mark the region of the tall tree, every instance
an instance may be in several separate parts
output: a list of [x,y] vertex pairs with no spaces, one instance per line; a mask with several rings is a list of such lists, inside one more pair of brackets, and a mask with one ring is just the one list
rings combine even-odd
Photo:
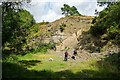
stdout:
[[3,41],[2,39],[3,51],[6,51],[6,47],[9,47],[9,50],[19,53],[17,52],[22,51],[22,47],[21,45],[26,42],[26,37],[28,34],[29,27],[31,27],[35,22],[35,21],[32,15],[27,11],[22,9],[21,7],[22,3],[20,1],[19,3],[15,2],[6,2],[2,3],[2,23],[3,21],[2,33]]
[[64,13],[66,17],[67,16],[69,15],[70,6],[66,4],[62,5],[65,6],[61,8],[62,12],[63,15]]

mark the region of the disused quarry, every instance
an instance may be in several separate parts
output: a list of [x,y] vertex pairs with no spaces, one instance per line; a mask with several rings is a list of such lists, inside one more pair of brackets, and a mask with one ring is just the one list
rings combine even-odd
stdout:
[[[93,37],[89,32],[89,31],[93,17],[79,17],[76,16],[72,17],[67,17],[59,19],[51,23],[49,23],[44,25],[40,25],[37,29],[38,31],[33,32],[32,34],[28,36],[27,44],[30,49],[30,47],[37,48],[40,42],[41,43],[50,43],[51,41],[55,43],[56,45],[56,50],[50,50],[46,53],[39,52],[35,53],[29,53],[25,55],[21,56],[17,56],[18,58],[18,62],[13,64],[14,63],[3,63],[4,68],[2,69],[5,69],[3,73],[5,75],[2,77],[10,78],[8,77],[31,78],[58,78],[63,79],[67,78],[69,80],[71,77],[71,79],[76,78],[111,78],[115,78],[119,76],[119,71],[117,67],[113,64],[112,63],[116,62],[115,59],[118,55],[117,53],[120,51],[119,47],[113,44],[109,41],[104,41],[104,40]],[[76,57],[76,61],[71,58],[73,54],[73,50],[74,48],[78,48],[78,54]],[[64,61],[64,53],[67,49],[69,54],[68,58],[68,61]],[[65,25],[64,29],[61,33],[60,27],[63,23]]]

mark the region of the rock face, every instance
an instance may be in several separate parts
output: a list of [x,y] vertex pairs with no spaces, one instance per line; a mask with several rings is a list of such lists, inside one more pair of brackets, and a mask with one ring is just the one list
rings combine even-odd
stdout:
[[[34,48],[40,47],[39,46],[39,44],[42,43],[50,43],[51,41],[56,44],[56,49],[58,50],[62,50],[70,48],[75,48],[78,43],[78,38],[82,33],[84,31],[90,30],[88,29],[90,28],[93,17],[87,16],[72,16],[70,17],[65,17],[57,20],[48,24],[44,25],[42,25],[39,27],[40,31],[39,31],[33,35],[32,36],[30,40],[28,40],[28,44],[32,47],[34,46]],[[65,29],[61,32],[60,28],[62,24],[66,25],[61,27],[63,27]]]
[[76,46],[78,42],[77,37],[78,39],[78,35],[81,35],[81,30],[80,30],[76,33],[78,34],[74,33],[70,36],[69,36],[60,43],[60,45],[56,46],[57,50],[63,50],[67,48],[67,49],[70,48],[68,49],[75,47]]
[[52,36],[52,40],[56,43],[61,43],[66,37],[65,33],[63,32],[58,31],[57,30],[56,35]]
[[61,30],[56,31],[54,36],[52,36],[52,40],[56,43],[56,48],[58,51],[61,50],[70,49],[75,48],[78,43],[78,39],[79,37],[82,33],[83,32],[89,30],[91,24],[92,18],[84,17],[68,17],[64,19],[60,21],[61,20],[58,21],[60,25],[62,23],[66,24],[65,30],[62,32],[59,31]]

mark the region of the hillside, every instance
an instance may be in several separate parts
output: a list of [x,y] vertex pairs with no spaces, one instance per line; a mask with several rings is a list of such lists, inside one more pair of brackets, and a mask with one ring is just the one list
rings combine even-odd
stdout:
[[[90,16],[84,17],[78,16],[80,17],[76,16],[70,16],[72,17],[67,17],[59,19],[53,22],[41,25],[38,24],[37,29],[38,27],[38,30],[34,32],[33,31],[35,30],[33,30],[36,26],[34,28],[34,25],[31,29],[31,33],[28,37],[28,41],[27,39],[29,46],[33,46],[35,48],[39,45],[40,41],[44,43],[50,43],[51,41],[56,44],[56,48],[59,49],[64,50],[62,49],[69,48],[73,48],[77,45],[78,41],[77,43],[78,40],[77,39],[81,34],[82,32],[87,31],[90,29],[92,19],[94,18]],[[61,29],[60,29],[62,25],[66,25],[64,26],[63,27],[64,30],[61,33]]]
[[[3,69],[3,77],[6,78],[34,78],[58,78],[62,79],[64,78],[70,80],[73,78],[114,78],[119,77],[119,63],[119,54],[120,48],[116,45],[113,44],[109,41],[105,41],[100,38],[95,37],[90,34],[89,31],[93,17],[79,17],[75,16],[77,17],[68,17],[62,18],[51,23],[47,22],[38,23],[34,25],[30,28],[30,33],[27,38],[27,43],[22,46],[30,51],[34,52],[29,52],[25,55],[21,55],[17,56],[16,55],[12,55],[6,59],[7,61],[6,63],[4,60],[3,64],[4,68]],[[56,47],[56,49],[52,48],[51,49],[47,48],[48,49],[46,53],[46,55],[44,51],[48,45],[52,44],[54,43]],[[77,52],[79,53],[76,57],[75,55],[75,60],[71,58],[73,55],[73,49],[76,49],[74,48],[78,48]],[[68,58],[68,61],[64,61],[64,53],[67,49],[69,54]],[[60,28],[61,26],[63,27],[63,31],[62,32]],[[37,50],[35,51],[33,49]]]
[[[41,44],[53,44],[57,47],[54,48],[58,51],[70,49],[71,50],[75,48],[79,48],[81,51],[81,49],[86,50],[91,53],[96,52],[102,52],[111,50],[111,49],[108,48],[114,48],[112,49],[114,51],[118,51],[119,47],[113,44],[109,41],[105,40],[104,39],[92,36],[89,32],[90,27],[92,26],[91,22],[94,17],[88,16],[72,16],[70,17],[66,17],[62,18],[50,23],[48,22],[44,22],[33,25],[32,29],[31,27],[30,30],[30,35],[28,35],[27,42],[24,47],[29,48],[29,50],[33,48],[34,49],[38,48]],[[61,31],[61,30],[61,25],[63,29],[63,31]]]

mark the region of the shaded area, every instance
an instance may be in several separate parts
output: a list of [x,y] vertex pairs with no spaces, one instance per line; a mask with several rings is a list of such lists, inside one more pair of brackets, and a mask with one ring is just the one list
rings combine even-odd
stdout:
[[[115,79],[120,78],[119,76],[120,72],[118,67],[119,67],[120,61],[120,53],[114,53],[116,54],[108,55],[105,59],[101,59],[103,60],[97,62],[96,64],[92,64],[92,65],[96,65],[98,67],[98,71],[91,70],[87,69],[85,69],[79,72],[75,73],[74,74],[71,70],[67,70],[56,72],[55,72],[48,70],[37,71],[35,70],[28,70],[27,67],[26,69],[24,65],[20,65],[22,64],[31,65],[35,64],[34,65],[39,62],[41,62],[36,60],[34,61],[35,60],[29,61],[24,61],[26,60],[20,61],[20,63],[15,63],[5,62],[1,63],[3,64],[3,78],[35,78],[37,79],[48,80],[46,79],[50,80],[51,77],[53,79],[51,80],[55,80],[57,79],[55,78],[60,78],[56,80],[61,80],[61,79],[66,80],[74,80],[75,78],[77,79],[79,78],[87,80],[86,79],[88,80],[92,78],[110,78]],[[113,67],[111,66],[115,66],[115,70]],[[115,63],[119,63],[119,64],[117,64]]]
[[[116,68],[116,72],[120,72],[120,52],[106,55],[106,58],[103,59],[104,60],[98,61],[99,65],[98,67],[100,67],[100,66],[106,66],[106,68],[112,68],[111,65],[113,66],[113,68]],[[107,65],[107,66],[106,65]]]
[[[22,60],[18,62],[3,62],[2,64],[3,68],[2,66],[3,74],[2,72],[3,78],[32,78],[30,79],[35,78],[37,79],[48,80],[46,79],[50,80],[51,77],[53,79],[51,80],[56,80],[56,78],[59,78],[59,80],[63,79],[64,80],[69,80],[80,79],[78,78],[85,80],[87,79],[88,80],[92,78],[112,78],[113,80],[119,78],[120,78],[119,76],[120,72],[120,52],[117,53],[105,55],[105,58],[102,59],[95,64],[91,64],[91,65],[95,65],[98,69],[99,70],[95,70],[85,69],[81,71],[77,70],[79,71],[76,73],[75,73],[70,70],[65,70],[57,72],[54,72],[51,70],[52,71],[48,70],[43,70],[39,71],[33,70],[29,70],[25,67],[30,67],[34,66],[38,63],[42,63],[41,62],[40,60]],[[15,56],[11,56],[14,58],[15,58]],[[55,65],[58,66],[60,65]]]
[[94,37],[88,32],[83,32],[78,38],[78,43],[79,41],[78,46],[79,47],[82,49],[84,49],[92,53],[93,52],[100,52],[101,48],[107,44],[108,42],[108,40],[101,40],[100,37]]
[[[120,21],[120,17],[119,19],[120,15],[120,9],[119,11],[120,3],[120,2],[111,2],[109,6],[108,6],[103,10],[99,13],[99,16],[96,16],[93,20],[92,22],[93,24],[90,29],[90,33],[94,36],[98,36],[98,35],[102,37],[103,36],[105,35],[105,37],[103,37],[109,40],[113,40],[111,41],[116,44],[120,47],[120,23],[119,25]],[[116,14],[118,15],[115,15]]]
[[38,63],[42,63],[41,62],[40,60],[20,60],[22,61],[18,61],[25,66],[29,67],[34,66]]
[[120,78],[119,76],[120,72],[120,52],[116,53],[107,55],[104,56],[106,57],[98,61],[97,62],[96,64],[92,64],[90,65],[94,65],[99,68],[97,69],[99,70],[95,70],[85,69],[81,71],[75,73],[70,70],[65,70],[57,72],[54,72],[51,70],[52,71],[48,70],[43,70],[39,71],[33,70],[29,70],[25,67],[29,67],[34,66],[38,63],[42,63],[41,62],[40,60],[22,60],[18,62],[10,63],[12,62],[3,62],[2,64],[3,68],[2,66],[3,74],[2,72],[3,78],[32,78],[41,79],[39,78],[46,80],[46,79],[50,80],[51,77],[53,79],[51,80],[56,80],[56,78],[59,78],[59,80],[63,79],[68,80],[72,80],[80,78],[83,79],[88,80],[92,78],[110,78],[115,79]]

